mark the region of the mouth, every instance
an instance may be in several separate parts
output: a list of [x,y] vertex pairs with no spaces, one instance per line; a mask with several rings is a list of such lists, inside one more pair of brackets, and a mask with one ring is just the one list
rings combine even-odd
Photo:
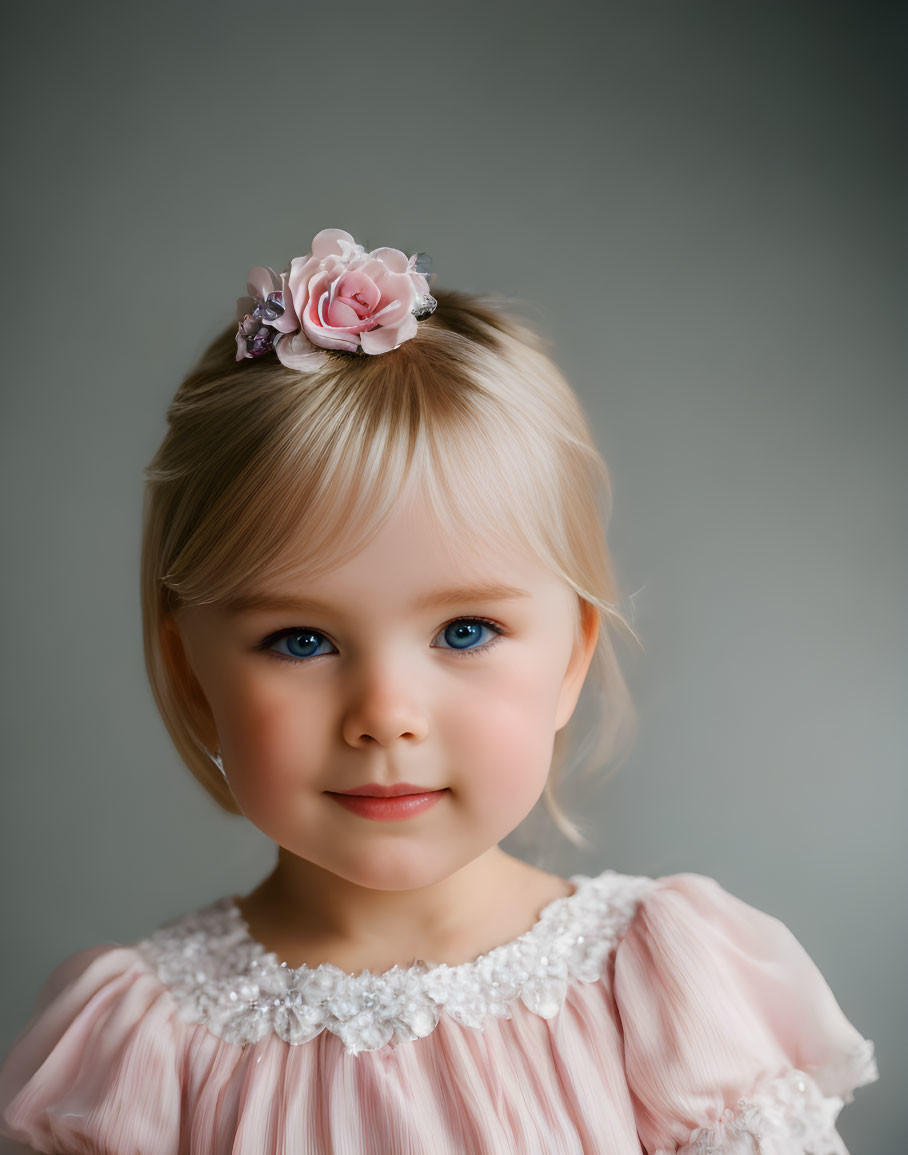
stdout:
[[374,784],[347,792],[325,792],[345,809],[363,818],[375,821],[398,821],[414,817],[435,806],[448,792],[447,788],[427,790],[418,786],[401,783],[391,787],[378,787]]

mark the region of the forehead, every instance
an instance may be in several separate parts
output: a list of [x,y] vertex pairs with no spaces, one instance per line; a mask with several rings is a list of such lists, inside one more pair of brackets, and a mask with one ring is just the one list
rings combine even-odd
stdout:
[[305,539],[290,544],[276,565],[276,572],[249,591],[252,597],[292,600],[299,593],[323,601],[347,600],[385,605],[398,600],[417,607],[457,600],[516,601],[569,590],[565,583],[523,545],[511,541],[467,517],[448,518],[438,512],[417,486],[410,486],[365,541],[348,550],[334,549],[324,564],[313,566]]
[[418,561],[421,575],[433,566],[469,579],[520,584],[513,575],[528,568],[566,576],[563,553],[557,541],[562,523],[558,506],[558,488],[543,470],[471,439],[450,439],[441,447],[419,437],[410,454],[403,445],[348,458],[333,453],[327,467],[315,471],[292,468],[244,478],[243,491],[217,524],[227,532],[197,548],[190,581],[182,582],[183,604],[233,604],[256,592],[277,591],[304,580],[313,584],[358,559],[386,573],[411,577]]
[[333,558],[331,564],[312,568],[306,542],[285,551],[279,573],[249,584],[227,602],[230,612],[334,612],[346,619],[377,619],[404,614],[488,607],[490,612],[529,613],[537,611],[575,618],[576,596],[572,588],[524,546],[498,540],[468,524],[446,524],[420,492],[410,490],[390,511],[378,528],[355,552]]

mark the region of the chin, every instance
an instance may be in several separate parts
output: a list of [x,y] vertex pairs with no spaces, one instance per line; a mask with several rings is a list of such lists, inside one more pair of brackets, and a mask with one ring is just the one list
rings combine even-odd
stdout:
[[400,848],[398,853],[385,851],[374,856],[368,855],[349,865],[349,869],[335,871],[350,882],[368,889],[387,891],[404,891],[421,889],[432,885],[448,877],[463,864],[452,864],[427,858],[424,847]]

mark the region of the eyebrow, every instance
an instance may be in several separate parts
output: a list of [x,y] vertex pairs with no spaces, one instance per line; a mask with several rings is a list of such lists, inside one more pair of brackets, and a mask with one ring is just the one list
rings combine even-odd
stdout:
[[[467,603],[509,601],[532,596],[528,591],[501,583],[482,583],[484,584],[450,587],[428,592],[415,599],[412,607],[418,610],[434,608],[445,605]],[[329,603],[307,598],[296,598],[265,593],[238,594],[229,600],[223,606],[229,614],[238,614],[259,611],[298,611],[322,614],[338,613],[338,609]]]

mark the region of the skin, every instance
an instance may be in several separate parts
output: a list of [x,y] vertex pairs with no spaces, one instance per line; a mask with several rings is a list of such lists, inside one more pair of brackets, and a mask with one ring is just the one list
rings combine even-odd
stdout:
[[[418,494],[410,492],[366,548],[317,578],[292,577],[248,594],[286,601],[284,606],[187,606],[165,625],[167,651],[197,698],[211,749],[219,746],[230,786],[244,814],[279,846],[277,869],[239,905],[253,935],[292,966],[330,962],[351,971],[407,965],[417,957],[456,965],[528,930],[544,904],[571,891],[570,883],[520,862],[497,846],[531,812],[547,781],[555,734],[572,715],[598,639],[599,618],[564,582],[531,557],[488,541],[449,541]],[[347,811],[330,794],[370,783],[393,784],[402,781],[445,792],[431,809],[405,820],[380,823]],[[495,622],[495,628],[465,625],[473,646],[452,648],[464,635],[445,629],[462,618]],[[477,590],[424,604],[418,600],[451,588]],[[520,596],[498,596],[490,585],[523,591]],[[288,629],[296,640],[273,638]]]

